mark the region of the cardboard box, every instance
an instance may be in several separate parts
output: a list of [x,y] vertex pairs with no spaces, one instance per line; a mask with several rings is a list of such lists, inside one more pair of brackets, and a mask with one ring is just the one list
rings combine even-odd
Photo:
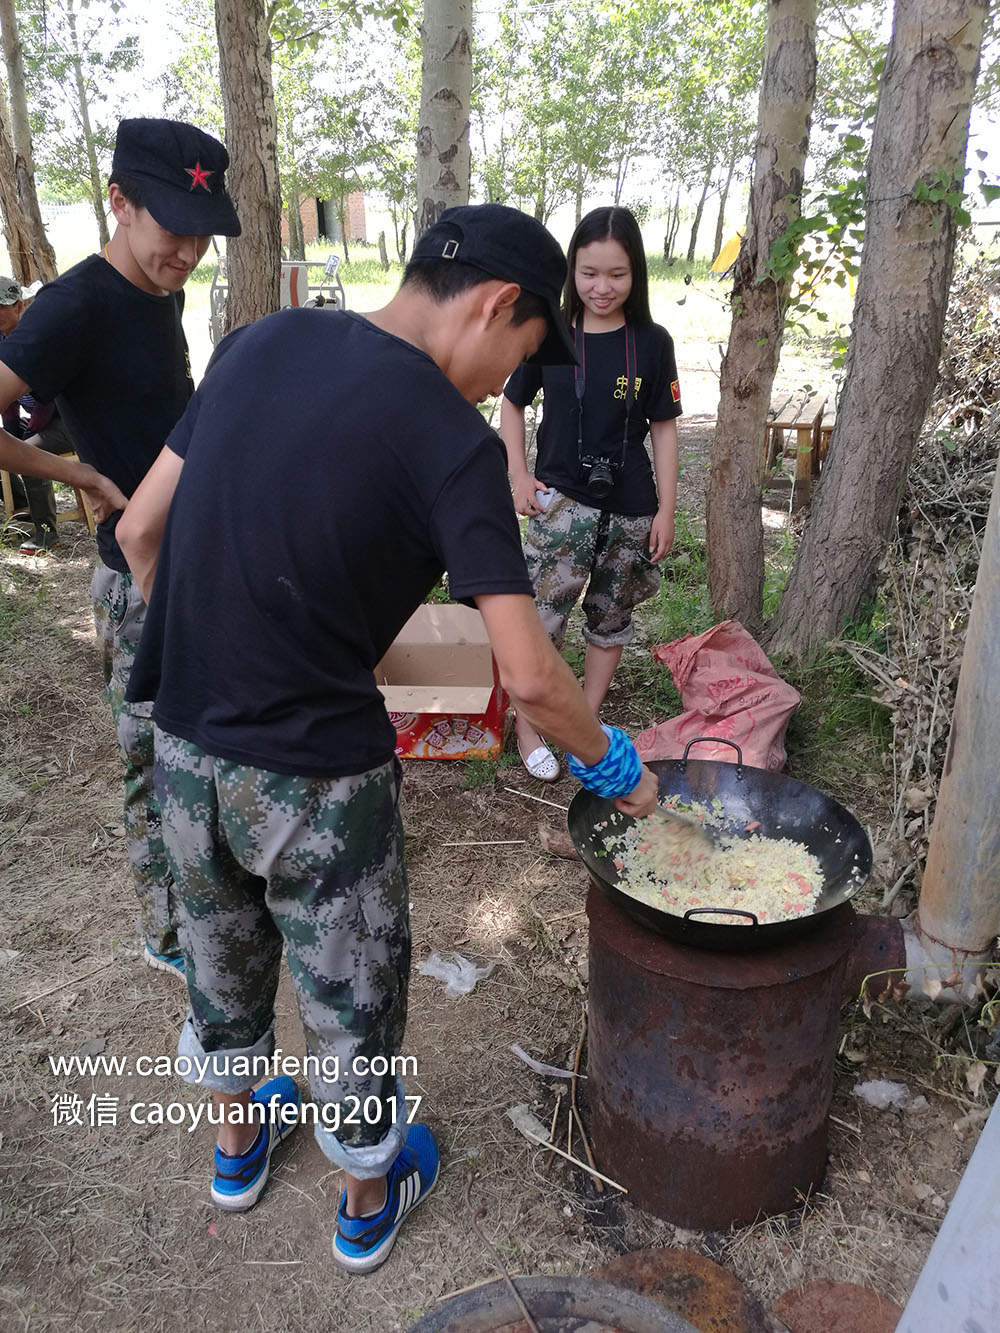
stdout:
[[502,689],[481,615],[475,610],[455,604],[425,604],[413,615],[376,668],[375,675],[397,734],[396,754],[402,758],[459,759],[482,758],[498,759],[502,750],[509,698]]

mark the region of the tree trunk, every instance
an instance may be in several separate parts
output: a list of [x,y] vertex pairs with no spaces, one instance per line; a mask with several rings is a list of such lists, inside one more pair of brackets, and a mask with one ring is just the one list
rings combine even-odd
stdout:
[[105,208],[105,197],[98,164],[95,142],[89,114],[89,107],[77,33],[76,14],[71,6],[67,6],[66,14],[71,46],[71,57],[77,94],[78,110],[87,158],[91,190],[91,198],[97,223],[100,248],[106,246],[110,239]]
[[384,272],[388,272],[390,265],[387,251],[385,231],[381,230],[378,235],[379,262],[381,267]]
[[688,264],[693,264],[695,259],[697,238],[704,210],[705,203],[711,182],[711,178],[714,171],[714,162],[709,166],[693,222],[686,259]]
[[12,267],[12,274],[18,282],[27,285],[34,281],[31,266],[32,238],[21,209],[17,193],[13,151],[7,117],[6,99],[0,89],[0,211],[2,215],[5,240]]
[[13,187],[20,219],[15,226],[8,217],[6,222],[22,240],[16,256],[11,250],[11,264],[22,266],[14,275],[22,284],[29,284],[37,279],[49,281],[57,276],[56,258],[42,223],[35,183],[21,44],[16,21],[14,0],[0,0],[0,29],[7,71],[10,102]]
[[760,513],[762,441],[780,349],[789,284],[764,277],[772,244],[798,215],[816,76],[815,26],[817,0],[770,0],[764,72],[758,114],[758,139],[746,232],[735,268],[732,328],[721,371],[719,414],[712,448],[707,507],[707,539],[710,599],[717,617],[739,619],[754,634],[760,628],[763,590],[763,537]]
[[943,945],[948,956],[988,954],[1000,928],[1000,826],[995,815],[1000,804],[1000,771],[995,760],[1000,741],[1000,720],[995,679],[1000,643],[1000,468],[996,474],[959,677],[947,753],[930,838],[915,927],[929,947]]
[[536,221],[544,224],[546,213],[546,192],[547,182],[546,159],[546,143],[544,133],[541,133],[539,141],[539,169],[537,177],[534,208],[533,215]]
[[942,180],[960,182],[964,168],[970,109],[979,63],[988,0],[897,0],[893,31],[880,90],[868,170],[865,233],[845,379],[827,463],[770,639],[778,649],[804,657],[834,636],[857,611],[873,583],[894,520],[915,444],[935,385],[955,244],[955,214],[946,201],[920,201],[916,196],[921,181],[934,189]]
[[422,27],[422,74],[420,120],[417,138],[417,216],[415,239],[436,222],[446,208],[468,203],[471,167],[469,134],[472,81],[471,36],[473,23],[471,0],[425,0]]
[[728,195],[735,170],[736,160],[735,156],[730,160],[725,184],[721,193],[715,235],[713,253],[713,261],[721,251],[724,242],[725,226],[725,213]]
[[348,213],[346,192],[342,191],[338,197],[336,208],[339,229],[341,234],[341,242],[344,254],[345,264],[350,262],[348,243]]
[[302,223],[300,207],[300,197],[297,190],[293,190],[289,197],[288,208],[288,259],[306,260],[304,232]]
[[577,163],[576,176],[575,199],[575,226],[579,226],[582,218],[582,209],[584,185],[584,178],[583,167],[581,163]]
[[[407,249],[407,239],[408,225],[405,210],[398,209],[397,204],[392,204],[392,214],[394,229],[395,246],[398,259],[401,264],[405,264]],[[402,222],[400,226],[399,214],[402,210]]]
[[673,205],[668,211],[667,218],[667,228],[664,240],[664,259],[669,262],[673,257],[673,251],[679,227],[680,207],[680,189],[678,188]]
[[242,226],[242,235],[227,239],[228,287],[224,329],[226,333],[279,308],[281,240],[281,205],[276,152],[276,123],[271,67],[271,49],[263,0],[214,0],[227,147],[232,160],[227,183]]

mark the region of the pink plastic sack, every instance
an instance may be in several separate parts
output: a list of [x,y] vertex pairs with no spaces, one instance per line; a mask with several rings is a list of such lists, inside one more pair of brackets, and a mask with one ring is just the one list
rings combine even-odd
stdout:
[[[634,744],[643,760],[680,758],[687,742],[697,736],[714,736],[735,742],[742,750],[744,762],[759,769],[778,770],[786,763],[784,736],[789,718],[801,700],[798,692],[779,677],[756,641],[737,621],[727,620],[697,636],[690,635],[652,650],[655,657],[668,666],[686,711],[639,734]],[[726,745],[700,744],[692,749],[691,758],[736,762],[736,751]]]

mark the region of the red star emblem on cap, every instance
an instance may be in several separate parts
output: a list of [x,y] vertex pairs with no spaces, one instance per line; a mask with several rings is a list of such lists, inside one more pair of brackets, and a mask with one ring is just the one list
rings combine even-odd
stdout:
[[185,171],[192,177],[191,190],[200,185],[208,192],[210,192],[210,187],[208,183],[208,178],[215,173],[205,169],[201,166],[200,161],[196,161],[195,168],[186,168]]

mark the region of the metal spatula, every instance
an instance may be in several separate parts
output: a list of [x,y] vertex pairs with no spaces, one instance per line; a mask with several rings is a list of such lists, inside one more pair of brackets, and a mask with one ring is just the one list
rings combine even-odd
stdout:
[[694,816],[671,807],[658,806],[648,818],[656,821],[669,833],[670,841],[680,849],[686,849],[695,852],[712,852],[715,848],[718,835],[716,830],[708,828]]

